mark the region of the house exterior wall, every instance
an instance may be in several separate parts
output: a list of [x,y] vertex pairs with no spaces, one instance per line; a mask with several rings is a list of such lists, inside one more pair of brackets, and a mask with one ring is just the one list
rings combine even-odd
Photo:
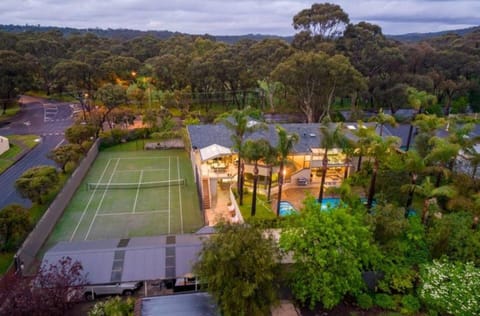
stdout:
[[6,137],[0,136],[0,155],[9,150],[10,146],[9,143],[9,141]]

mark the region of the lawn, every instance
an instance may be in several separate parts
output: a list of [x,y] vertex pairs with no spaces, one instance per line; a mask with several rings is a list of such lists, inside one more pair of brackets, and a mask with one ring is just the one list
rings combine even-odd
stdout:
[[[275,219],[276,215],[271,208],[270,204],[267,200],[265,195],[259,194],[257,192],[257,198],[256,211],[255,218],[260,219]],[[243,204],[240,208],[243,217],[246,222],[251,216],[252,195],[250,191],[248,194],[244,194],[243,200]]]
[[10,144],[10,149],[6,152],[0,155],[0,173],[2,173],[16,161],[23,152],[32,148],[39,143],[35,140],[39,137],[35,135],[12,135],[8,137]]
[[13,116],[20,111],[20,107],[17,103],[13,106],[7,107],[6,112],[7,113],[3,114],[3,108],[4,107],[0,108],[0,121],[6,120],[7,119]]

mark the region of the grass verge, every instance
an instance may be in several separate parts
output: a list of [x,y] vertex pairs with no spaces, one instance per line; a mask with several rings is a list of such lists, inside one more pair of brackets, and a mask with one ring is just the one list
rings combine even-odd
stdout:
[[3,275],[8,269],[12,263],[13,261],[14,252],[0,252],[0,275]]
[[6,152],[0,155],[0,174],[3,172],[15,162],[24,150],[30,149],[34,147],[39,143],[34,140],[38,139],[38,135],[12,135],[8,137],[10,144],[10,149]]
[[5,114],[3,114],[3,109],[4,108],[0,109],[0,122],[8,119],[16,114],[20,111],[20,107],[19,104],[14,104],[16,105],[7,108]]

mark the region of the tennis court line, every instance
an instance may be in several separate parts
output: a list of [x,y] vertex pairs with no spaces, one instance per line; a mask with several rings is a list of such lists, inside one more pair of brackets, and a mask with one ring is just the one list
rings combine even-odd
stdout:
[[154,169],[139,169],[123,170],[119,170],[115,171],[118,173],[129,172],[133,172],[150,171],[167,171],[167,169],[165,168],[158,168]]
[[[169,212],[168,221],[168,234],[172,233],[171,232],[171,186],[168,186],[168,208]],[[168,163],[169,167],[167,168],[169,169],[168,176],[168,181],[170,181],[171,177],[171,162],[170,157],[169,155]]]
[[137,187],[136,194],[132,211],[132,213],[135,213],[135,211],[139,194],[140,188],[142,182],[143,174],[143,170],[141,170],[140,175],[139,182]]
[[[97,207],[96,211],[92,220],[89,226],[89,228],[85,237],[84,240],[88,240],[88,236],[93,226],[93,224],[103,203],[103,201],[105,197],[108,190],[108,188],[104,190],[102,197]],[[108,184],[110,184],[114,176],[120,160],[122,158],[117,158],[117,162],[116,163],[113,171],[109,179]]]
[[[117,212],[115,213],[101,213],[97,215],[97,217],[110,216],[117,216],[130,215],[133,213],[129,212]],[[135,215],[145,215],[159,213],[165,213],[170,211],[168,210],[155,210],[153,211],[145,211],[135,212]]]
[[[182,204],[181,189],[179,185],[178,190],[179,188],[179,199],[180,213],[181,231],[182,235],[184,233],[183,226],[183,213]],[[177,176],[179,180],[180,178],[180,169],[179,162],[179,158],[177,155]]]
[[[97,189],[95,188],[90,197],[83,211],[79,221],[78,222],[70,238],[70,241],[72,241],[81,223],[82,222],[87,210],[88,210],[89,206],[92,201]],[[109,159],[99,179],[99,181],[102,181],[103,177],[104,177],[105,173],[109,166],[111,161],[111,159]]]
[[[128,160],[132,159],[136,160],[141,159],[156,159],[163,158],[167,159],[165,158],[170,158],[170,156],[160,156],[156,157],[120,157],[116,158],[117,159]],[[114,158],[116,157],[111,158],[114,159],[116,159]]]

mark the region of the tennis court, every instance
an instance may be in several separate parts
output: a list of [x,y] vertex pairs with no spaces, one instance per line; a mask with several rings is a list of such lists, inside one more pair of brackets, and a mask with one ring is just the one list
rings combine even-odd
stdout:
[[165,150],[163,151],[131,151],[127,152],[109,151],[100,152],[86,177],[69,204],[47,243],[51,245],[61,240],[69,241],[76,240],[93,240],[117,238],[124,238],[165,234],[179,234],[192,232],[203,226],[203,217],[200,211],[197,193],[190,161],[186,152],[181,150]]

